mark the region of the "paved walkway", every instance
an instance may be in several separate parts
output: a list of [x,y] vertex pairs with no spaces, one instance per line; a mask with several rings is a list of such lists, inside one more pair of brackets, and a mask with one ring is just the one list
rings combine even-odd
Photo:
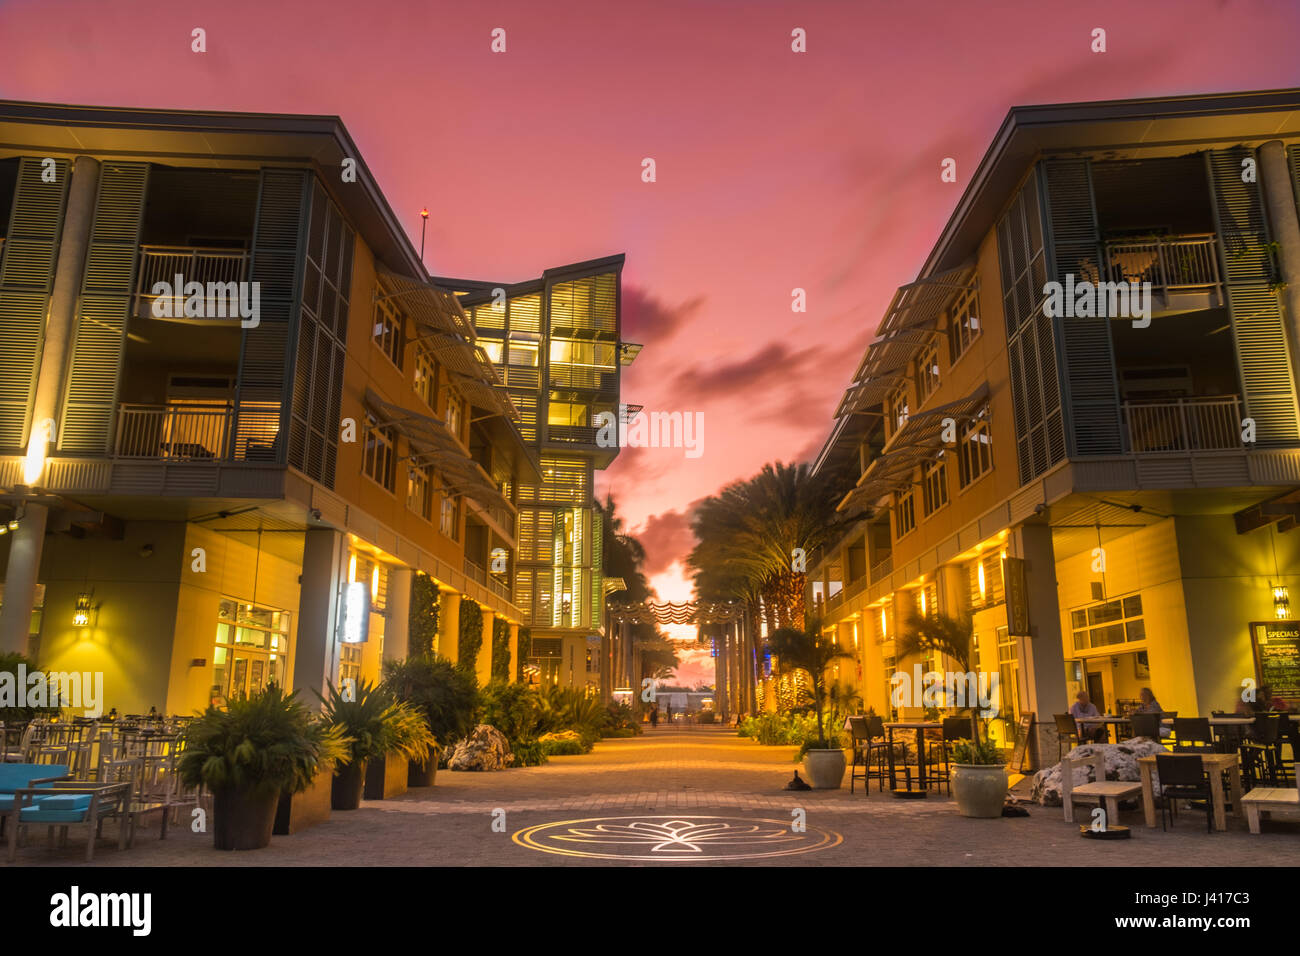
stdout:
[[[107,839],[98,847],[94,866],[153,865],[561,865],[751,862],[763,865],[1165,865],[1197,866],[1292,865],[1300,855],[1300,833],[1295,825],[1280,824],[1258,836],[1249,835],[1242,820],[1233,817],[1230,832],[1207,834],[1198,813],[1182,813],[1173,832],[1145,829],[1139,811],[1125,813],[1123,822],[1135,828],[1132,840],[1106,843],[1081,839],[1057,808],[1029,807],[1030,817],[974,820],[959,816],[951,799],[934,793],[922,801],[900,801],[879,792],[824,791],[786,792],[782,789],[795,770],[793,747],[763,747],[719,727],[660,728],[637,738],[602,741],[591,755],[553,758],[546,766],[489,773],[438,773],[436,787],[411,791],[395,800],[366,802],[359,811],[332,814],[329,822],[290,837],[275,837],[270,847],[251,853],[218,853],[211,848],[211,836],[173,826],[166,841],[156,840],[156,826],[139,832],[135,847],[122,853]],[[43,833],[32,832],[18,865],[82,865],[84,831],[72,830],[67,849],[47,850]]]

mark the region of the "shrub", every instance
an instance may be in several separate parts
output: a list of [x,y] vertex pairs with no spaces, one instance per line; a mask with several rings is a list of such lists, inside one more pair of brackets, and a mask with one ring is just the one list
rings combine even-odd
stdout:
[[418,573],[412,576],[409,618],[409,647],[412,658],[433,655],[436,650],[441,597],[436,584],[426,575]]
[[544,753],[549,756],[564,755],[577,755],[589,753],[592,748],[592,743],[576,731],[567,730],[556,733],[550,733],[542,736],[538,741],[542,748]]
[[483,626],[482,609],[474,600],[462,599],[459,610],[458,651],[457,649],[458,666],[472,673],[476,670],[478,657],[483,641]]
[[643,730],[631,705],[625,702],[611,702],[606,708],[606,718],[602,736],[609,737],[629,737],[641,734]]
[[407,701],[423,713],[432,733],[444,750],[453,742],[467,737],[474,727],[474,713],[477,702],[477,680],[471,672],[455,667],[446,657],[422,656],[394,661],[385,661],[382,666],[383,688],[396,699]]
[[394,700],[387,692],[362,679],[348,699],[332,683],[328,685],[328,696],[317,695],[323,702],[327,723],[339,728],[348,739],[347,751],[340,759],[341,763],[397,755],[412,759],[423,759],[435,741],[422,712],[407,702]]
[[492,680],[508,681],[510,677],[511,654],[510,649],[510,626],[504,619],[493,617],[493,623],[490,672]]
[[[59,712],[58,700],[54,700],[54,706],[40,707],[15,706],[11,707],[0,707],[0,722],[10,722],[23,723],[40,716],[52,716]],[[29,676],[38,670],[34,662],[19,653],[0,653],[0,671],[14,675],[14,686],[17,690],[19,700],[23,699],[28,686],[19,684],[17,680],[19,665],[24,665]]]

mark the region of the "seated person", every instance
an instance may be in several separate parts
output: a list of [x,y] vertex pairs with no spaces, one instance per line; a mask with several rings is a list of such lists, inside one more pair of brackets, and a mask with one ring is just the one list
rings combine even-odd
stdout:
[[[1081,690],[1076,696],[1076,702],[1070,707],[1069,712],[1077,721],[1083,717],[1095,717],[1100,715],[1096,707],[1091,703],[1087,692]],[[1080,742],[1087,740],[1095,742],[1100,741],[1104,742],[1108,737],[1106,724],[1088,725],[1078,724]]]
[[[1164,710],[1154,696],[1153,692],[1147,686],[1140,689],[1140,698],[1141,704],[1137,712],[1140,713],[1163,714]],[[1159,728],[1160,737],[1168,737],[1172,735],[1172,728],[1166,726],[1162,723]]]

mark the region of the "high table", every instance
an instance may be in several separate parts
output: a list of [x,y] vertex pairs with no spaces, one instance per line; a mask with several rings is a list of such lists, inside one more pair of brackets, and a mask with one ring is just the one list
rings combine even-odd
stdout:
[[1129,718],[1112,715],[1100,715],[1092,717],[1082,717],[1076,718],[1076,723],[1083,726],[1107,725],[1107,743],[1111,737],[1109,727],[1112,725],[1116,727],[1115,738],[1119,740],[1119,727],[1131,724]]
[[[1222,776],[1223,771],[1229,771],[1229,788],[1234,816],[1242,813],[1242,789],[1239,758],[1237,754],[1204,753],[1199,755],[1209,776],[1215,829],[1222,831],[1227,829],[1225,798]],[[1138,758],[1142,787],[1143,807],[1146,825],[1152,828],[1156,827],[1156,813],[1153,780],[1156,763],[1156,755]]]
[[943,729],[942,721],[900,721],[883,724],[887,735],[887,748],[889,756],[889,766],[891,789],[896,789],[896,773],[894,757],[893,734],[895,729],[903,730],[912,729],[916,731],[916,743],[918,758],[918,780],[922,791],[927,790],[925,753],[924,746],[924,731],[928,729]]

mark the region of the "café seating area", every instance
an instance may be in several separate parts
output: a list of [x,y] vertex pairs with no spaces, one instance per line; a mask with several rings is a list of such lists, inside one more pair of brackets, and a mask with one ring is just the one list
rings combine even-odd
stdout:
[[120,848],[131,847],[138,827],[158,821],[160,839],[165,839],[169,821],[177,822],[183,809],[203,805],[203,795],[182,783],[178,770],[185,726],[191,718],[132,715],[113,719],[71,718],[36,718],[22,724],[0,724],[0,836],[7,838],[7,860],[14,861],[20,843],[32,826],[46,826],[49,846],[66,845],[69,826],[87,827],[86,860],[91,860],[106,819],[116,821]]

